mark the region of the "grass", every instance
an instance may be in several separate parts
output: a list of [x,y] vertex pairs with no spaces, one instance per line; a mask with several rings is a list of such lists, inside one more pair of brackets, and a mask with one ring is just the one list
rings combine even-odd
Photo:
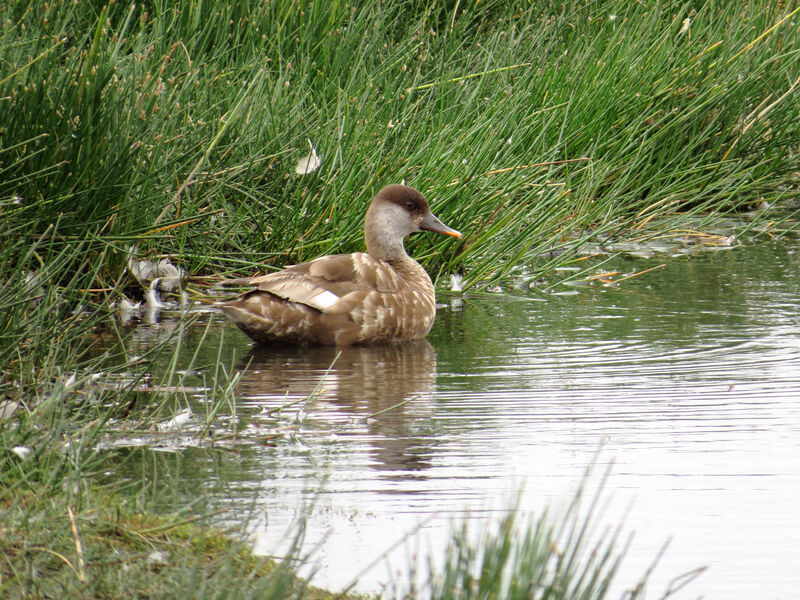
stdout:
[[[645,597],[649,577],[661,556],[654,557],[652,565],[640,578],[621,590],[615,590],[613,585],[624,556],[626,544],[620,541],[621,529],[599,531],[597,521],[605,479],[600,484],[595,497],[585,498],[589,491],[584,487],[589,479],[589,473],[562,517],[546,513],[536,518],[527,517],[516,510],[509,510],[494,530],[487,528],[474,535],[465,524],[456,530],[447,549],[444,567],[439,571],[432,569],[432,600],[495,598],[506,600],[537,598],[568,600],[611,597],[616,591],[625,600],[632,600]],[[660,597],[664,600],[677,592],[699,576],[706,569],[702,567],[673,579]]]
[[[62,245],[94,235],[86,251],[107,252],[98,270],[110,286],[120,285],[120,250],[134,240],[142,251],[174,255],[194,274],[252,270],[308,259],[320,254],[361,248],[361,218],[371,195],[384,183],[403,180],[425,191],[442,218],[468,233],[462,246],[426,239],[412,244],[435,276],[463,270],[469,286],[489,285],[514,264],[601,234],[640,231],[658,217],[672,217],[666,227],[680,225],[682,215],[733,211],[763,200],[774,202],[796,191],[800,104],[794,91],[799,75],[797,13],[776,2],[689,6],[675,3],[570,3],[557,7],[511,2],[453,3],[391,2],[378,6],[331,2],[325,8],[301,2],[125,5],[113,3],[98,9],[57,0],[37,9],[25,3],[8,3],[2,10],[1,66],[0,193],[4,218],[19,235],[35,237],[61,217],[57,234]],[[293,165],[307,153],[310,138],[323,161],[318,172],[298,178]]]
[[42,502],[29,493],[16,495],[15,506],[3,502],[0,509],[4,517],[2,532],[3,563],[0,567],[0,589],[6,598],[47,598],[58,597],[81,598],[308,598],[312,600],[330,599],[334,595],[314,587],[295,576],[289,564],[300,555],[297,548],[287,561],[278,562],[253,556],[246,544],[231,537],[231,533],[210,528],[202,516],[190,513],[158,517],[135,508],[130,501],[88,489],[70,503]]
[[[776,235],[795,226],[790,208],[798,195],[800,138],[800,8],[785,2],[715,3],[638,2],[400,1],[373,3],[278,1],[99,3],[54,0],[47,2],[13,1],[0,4],[0,408],[16,415],[0,419],[3,509],[10,519],[42,533],[40,522],[67,524],[67,505],[80,529],[105,505],[100,493],[83,506],[64,481],[81,486],[91,477],[96,443],[112,419],[151,423],[186,404],[178,374],[181,329],[154,349],[174,356],[158,381],[173,391],[156,397],[141,385],[151,374],[149,358],[94,351],[99,323],[109,326],[109,304],[142,291],[125,267],[132,246],[140,257],[167,257],[190,273],[198,290],[211,278],[247,274],[328,253],[362,250],[362,216],[371,197],[383,184],[403,180],[426,193],[441,219],[466,234],[463,242],[420,236],[408,244],[438,282],[460,272],[466,288],[483,289],[508,280],[516,266],[530,266],[535,278],[574,261],[582,245],[610,239],[640,239],[701,228],[717,216],[742,214],[766,203],[774,208],[759,213],[753,235]],[[233,371],[218,368],[209,388],[209,422],[232,397]],[[2,585],[38,564],[15,545],[15,562],[5,562]],[[12,447],[38,447],[32,474],[19,469]],[[309,153],[310,140],[322,160],[318,170],[299,177],[294,166]],[[59,546],[41,552],[64,569],[71,536],[63,529]],[[98,373],[119,378],[116,386],[94,385]],[[21,503],[34,515],[59,515],[24,521]]]

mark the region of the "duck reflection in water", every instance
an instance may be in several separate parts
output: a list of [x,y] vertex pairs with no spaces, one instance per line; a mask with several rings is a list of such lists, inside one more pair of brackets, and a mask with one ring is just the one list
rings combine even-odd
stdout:
[[[387,471],[387,477],[394,479],[418,478],[430,465],[430,435],[421,435],[420,430],[430,426],[432,394],[435,388],[436,358],[434,349],[425,339],[390,345],[333,347],[329,346],[302,347],[273,345],[254,345],[240,366],[243,371],[239,384],[239,394],[251,401],[270,401],[303,398],[317,391],[317,402],[328,402],[351,417],[355,417],[365,423],[375,469]],[[359,423],[355,429],[364,431]]]

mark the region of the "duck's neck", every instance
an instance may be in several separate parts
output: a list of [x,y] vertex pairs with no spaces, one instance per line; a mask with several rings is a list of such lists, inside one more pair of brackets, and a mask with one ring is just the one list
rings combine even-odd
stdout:
[[407,217],[400,208],[392,204],[377,204],[373,203],[367,212],[365,220],[365,240],[368,253],[375,258],[387,261],[400,261],[411,260],[404,248],[403,239],[406,232],[399,230],[398,225]]
[[388,262],[396,274],[427,296],[434,298],[434,289],[429,276],[423,267],[405,252],[402,237],[387,235],[376,235],[375,232],[382,230],[368,227],[365,234],[367,250],[371,257]]
[[407,260],[411,260],[404,248],[402,237],[383,235],[369,228],[365,235],[366,245],[368,253],[375,258],[391,262],[398,261],[403,262]]

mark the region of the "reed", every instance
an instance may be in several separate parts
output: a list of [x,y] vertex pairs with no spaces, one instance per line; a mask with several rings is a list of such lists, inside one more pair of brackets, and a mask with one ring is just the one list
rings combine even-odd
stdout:
[[[104,248],[134,237],[144,250],[176,256],[195,274],[250,270],[361,247],[361,217],[371,196],[383,183],[404,180],[434,197],[436,211],[468,233],[462,246],[424,239],[412,244],[436,276],[463,270],[468,285],[485,285],[500,279],[512,263],[531,261],[547,250],[574,246],[601,233],[623,235],[669,215],[671,228],[693,213],[729,213],[757,201],[775,202],[796,191],[798,138],[797,12],[778,2],[703,4],[692,9],[679,3],[568,3],[557,9],[526,3],[387,3],[377,6],[330,2],[325,6],[287,1],[202,4],[187,2],[135,6],[111,3],[99,9],[58,0],[38,7],[12,2],[1,7],[0,150],[0,209],[11,230],[32,240],[59,219],[64,246],[93,233],[93,246]],[[293,166],[308,153],[310,139],[322,159],[318,171],[298,177]],[[111,252],[97,271],[120,285]]]
[[[558,527],[556,518],[525,519],[517,511],[511,511],[500,521],[496,532],[483,531],[477,540],[471,540],[471,531],[465,524],[455,534],[448,549],[446,562],[441,572],[433,574],[434,589],[432,597],[437,599],[494,597],[511,599],[535,597],[560,598],[605,598],[621,560],[622,554],[615,555],[618,532],[609,532],[593,549],[589,540],[591,523],[590,518],[582,521],[575,514],[568,518]],[[632,586],[630,598],[639,598],[643,583]]]

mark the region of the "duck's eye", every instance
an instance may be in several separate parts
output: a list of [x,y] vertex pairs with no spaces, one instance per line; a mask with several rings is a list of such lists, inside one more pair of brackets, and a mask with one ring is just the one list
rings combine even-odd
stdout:
[[414,208],[414,203],[410,200],[406,202],[406,207],[410,210]]

